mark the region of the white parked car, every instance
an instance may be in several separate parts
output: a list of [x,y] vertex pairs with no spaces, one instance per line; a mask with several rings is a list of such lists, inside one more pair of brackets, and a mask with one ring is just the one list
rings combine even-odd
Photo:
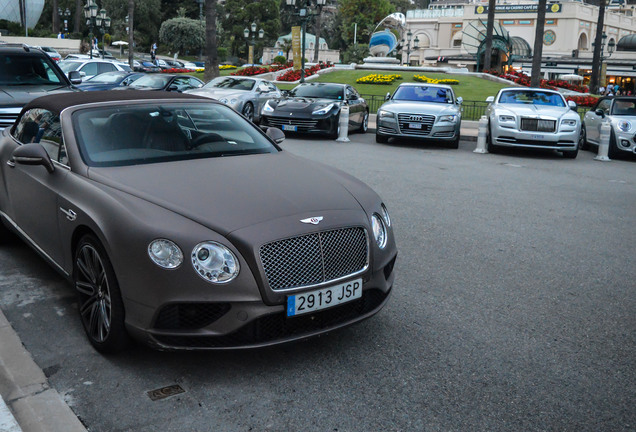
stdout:
[[87,79],[102,73],[114,71],[122,71],[131,72],[132,70],[128,64],[112,61],[93,58],[92,60],[88,59],[65,60],[59,63],[58,65],[67,76],[70,71],[78,71],[82,77],[83,80]]
[[488,97],[487,102],[491,102],[486,111],[488,122],[487,146],[490,152],[496,152],[499,147],[516,147],[546,149],[552,149],[561,152],[566,158],[576,158],[581,144],[581,121],[579,116],[576,112],[576,103],[567,100],[557,91],[538,88],[502,88],[495,97]]
[[586,148],[591,144],[598,146],[600,142],[600,128],[603,121],[609,120],[611,127],[610,140],[608,154],[611,159],[627,152],[632,153],[636,153],[636,97],[615,96],[617,97],[607,97],[601,98],[593,108],[586,113],[582,130],[583,140],[582,148]]

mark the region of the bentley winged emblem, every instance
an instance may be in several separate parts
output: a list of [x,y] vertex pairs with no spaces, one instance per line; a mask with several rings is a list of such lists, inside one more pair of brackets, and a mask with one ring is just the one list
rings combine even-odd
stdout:
[[303,223],[317,225],[323,220],[323,217],[321,216],[315,216],[317,217],[312,217],[305,219],[299,220]]

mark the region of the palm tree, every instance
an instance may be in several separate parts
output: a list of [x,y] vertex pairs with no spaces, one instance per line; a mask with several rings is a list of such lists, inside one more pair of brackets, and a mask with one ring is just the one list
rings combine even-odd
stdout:
[[293,47],[291,38],[283,38],[282,41],[281,45],[281,49],[285,52],[285,56],[288,61],[289,59],[289,53]]
[[133,54],[134,52],[134,33],[133,29],[134,23],[134,12],[135,0],[128,0],[128,59],[129,67],[134,68]]
[[542,58],[543,36],[544,31],[547,2],[546,0],[539,0],[538,5],[538,10],[534,45],[532,66],[531,79],[531,87],[539,87],[541,78],[541,62]]
[[206,60],[205,65],[204,80],[208,81],[220,75],[218,63],[216,29],[216,16],[217,0],[206,0],[205,5],[206,27],[205,31],[206,35],[206,44],[205,48]]
[[604,0],[600,0],[599,5],[599,14],[597,24],[597,28],[595,37],[592,64],[592,72],[589,86],[591,94],[597,94],[600,81],[600,68],[602,60],[601,55],[601,49],[603,41],[602,39],[606,1]]
[[491,69],[491,57],[493,32],[494,22],[495,8],[496,0],[489,0],[488,12],[487,25],[486,42],[484,56],[484,63],[483,70],[487,71]]

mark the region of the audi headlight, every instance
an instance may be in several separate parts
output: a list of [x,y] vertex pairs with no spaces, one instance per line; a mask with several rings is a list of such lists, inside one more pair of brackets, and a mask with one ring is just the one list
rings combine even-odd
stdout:
[[573,119],[565,119],[561,121],[561,124],[567,126],[574,127],[577,125],[577,121]]
[[271,113],[274,112],[274,108],[270,105],[270,101],[267,101],[263,107],[262,111],[265,112]]
[[191,254],[191,258],[193,266],[199,276],[208,281],[214,283],[227,283],[234,279],[238,274],[240,269],[238,260],[231,250],[219,243],[211,241],[206,241],[195,246]]
[[510,115],[500,115],[499,117],[499,121],[502,122],[515,122],[515,117]]
[[456,122],[457,118],[457,116],[455,115],[443,115],[438,118],[438,122],[449,122],[453,123]]
[[165,239],[156,239],[151,242],[148,247],[148,254],[152,261],[159,266],[166,269],[174,269],[180,266],[183,261],[183,254],[180,248],[172,241]]
[[312,112],[312,114],[317,115],[323,115],[329,112],[334,106],[333,102],[316,110]]
[[630,122],[625,120],[618,122],[618,129],[624,132],[629,132],[632,126]]
[[381,207],[382,218],[384,219],[384,220],[387,226],[391,227],[391,220],[387,209],[385,205],[382,202]]
[[381,217],[377,214],[373,214],[371,219],[374,238],[379,248],[382,249],[386,246],[387,242],[387,230]]
[[377,112],[378,118],[383,119],[391,118],[395,118],[395,114],[391,112],[383,110],[380,110]]

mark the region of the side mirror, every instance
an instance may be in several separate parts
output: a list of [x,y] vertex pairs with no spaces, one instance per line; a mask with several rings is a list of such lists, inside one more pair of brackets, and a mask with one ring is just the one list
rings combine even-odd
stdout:
[[80,72],[76,71],[70,71],[68,76],[71,83],[75,85],[83,83],[82,82],[82,76]]
[[463,99],[460,95],[460,97],[457,97],[457,104],[461,104],[460,105],[463,103]]
[[569,108],[574,111],[576,112],[577,110],[577,104],[573,101],[569,100],[568,103]]
[[596,109],[594,113],[602,118],[606,117],[605,116],[605,112],[601,109]]
[[347,99],[352,100],[358,100],[358,96],[354,94],[353,94]]
[[178,91],[178,86],[175,84],[173,84],[168,87],[168,91]]
[[390,100],[391,96],[391,94],[392,93],[388,92],[387,93],[385,96],[385,101],[386,101]]
[[12,155],[12,158],[15,163],[25,165],[39,165],[44,166],[49,173],[54,172],[54,166],[48,154],[42,145],[38,143],[31,143],[22,145],[15,149]]
[[282,143],[285,139],[285,135],[282,130],[273,127],[269,127],[266,131],[266,135],[276,143],[278,144]]
[[493,96],[489,96],[486,98],[486,102],[492,103],[493,101],[494,103],[494,98]]

